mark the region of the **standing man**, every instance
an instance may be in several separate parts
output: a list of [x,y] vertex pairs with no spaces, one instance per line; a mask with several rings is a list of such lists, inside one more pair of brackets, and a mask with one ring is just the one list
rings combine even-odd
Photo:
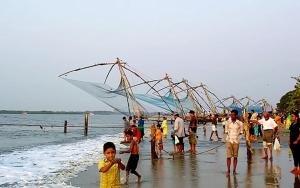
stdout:
[[231,113],[230,118],[227,122],[226,120],[225,127],[226,141],[226,145],[227,165],[227,169],[226,176],[229,176],[230,174],[231,159],[233,156],[233,173],[235,176],[236,172],[237,162],[240,139],[240,138],[243,133],[243,123],[237,119],[238,115],[238,111],[236,110],[232,110]]
[[195,112],[192,110],[190,110],[189,113],[190,117],[190,121],[189,128],[190,129],[195,133],[197,132],[197,119],[195,115]]
[[188,130],[189,132],[189,141],[192,155],[193,154],[197,153],[196,152],[197,136],[196,134],[197,130],[197,119],[195,115],[195,112],[192,110],[189,111],[190,118],[190,122]]
[[183,140],[185,136],[184,124],[184,120],[181,118],[180,118],[178,113],[177,112],[174,116],[175,120],[174,125],[174,135],[178,137],[179,142],[180,143],[176,145],[178,153],[179,152],[184,152],[184,145]]
[[273,137],[274,133],[276,135],[277,130],[278,126],[272,118],[270,118],[270,116],[268,112],[265,112],[263,118],[258,121],[258,124],[262,125],[263,133],[263,141],[264,153],[264,157],[261,159],[268,159],[268,151],[267,153],[268,147],[270,152],[270,157],[269,159],[272,160],[272,147]]

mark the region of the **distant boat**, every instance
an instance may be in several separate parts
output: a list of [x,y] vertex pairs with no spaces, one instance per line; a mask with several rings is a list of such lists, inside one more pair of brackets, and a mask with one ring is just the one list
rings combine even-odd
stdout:
[[27,115],[29,113],[25,112],[20,113],[23,115]]

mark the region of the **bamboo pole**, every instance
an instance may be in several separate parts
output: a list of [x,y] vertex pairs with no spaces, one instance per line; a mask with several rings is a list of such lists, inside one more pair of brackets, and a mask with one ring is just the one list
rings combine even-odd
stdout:
[[195,112],[197,118],[200,114],[200,110],[197,105],[195,101],[195,97],[192,92],[189,86],[188,85],[187,80],[183,80],[184,83],[187,89],[187,93],[189,97],[192,102]]
[[85,112],[85,123],[84,132],[84,136],[87,136],[88,134],[88,114],[89,116],[88,112]]
[[67,133],[67,120],[65,120],[64,125],[64,133]]
[[175,90],[173,82],[172,83],[170,76],[169,78],[168,74],[166,74],[166,78],[169,84],[169,86],[172,92],[174,97],[175,97],[178,102],[179,103],[175,106],[181,111],[182,116],[185,116],[184,110],[179,98],[178,97]]
[[[125,91],[126,96],[127,100],[129,115],[131,114],[131,109],[129,108],[132,107],[133,113],[135,115],[140,116],[142,115],[144,110],[142,106],[138,103],[133,93],[132,88],[128,79],[126,75],[120,60],[121,59],[117,58],[117,62],[121,76],[122,85]],[[129,100],[130,98],[130,102]],[[131,102],[131,106],[130,105]]]
[[212,101],[212,100],[209,95],[207,90],[203,84],[201,83],[204,93],[211,107],[212,112],[213,114],[217,114],[217,110],[213,102]]

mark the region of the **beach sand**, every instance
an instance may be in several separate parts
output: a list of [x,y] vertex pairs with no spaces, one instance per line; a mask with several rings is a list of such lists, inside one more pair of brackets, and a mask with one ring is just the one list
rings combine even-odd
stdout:
[[[138,184],[134,175],[130,175],[129,185],[124,185],[121,187],[151,187],[155,188],[166,187],[170,187],[174,188],[179,187],[245,187],[249,188],[264,187],[300,187],[299,181],[290,171],[293,166],[293,159],[287,148],[288,132],[281,133],[281,150],[278,152],[274,152],[273,161],[260,159],[263,155],[262,142],[252,143],[254,150],[254,154],[251,161],[247,161],[246,148],[242,140],[239,152],[237,171],[237,175],[230,175],[227,179],[226,174],[226,164],[225,147],[224,142],[212,141],[208,141],[210,134],[210,129],[207,129],[207,137],[203,136],[202,130],[198,128],[198,133],[197,155],[191,155],[187,152],[184,154],[177,154],[173,156],[164,151],[162,159],[154,160],[150,160],[150,146],[148,138],[140,144],[141,148],[141,155],[137,171],[142,174],[142,183]],[[99,174],[97,168],[97,163],[71,180],[68,184],[79,187],[88,188],[99,187]],[[170,140],[165,140],[163,148],[167,151],[172,151],[172,145]],[[119,155],[126,164],[129,154]],[[185,139],[185,148],[189,151],[188,139]],[[121,171],[122,180],[124,183],[125,172]],[[218,131],[223,138],[221,126]]]

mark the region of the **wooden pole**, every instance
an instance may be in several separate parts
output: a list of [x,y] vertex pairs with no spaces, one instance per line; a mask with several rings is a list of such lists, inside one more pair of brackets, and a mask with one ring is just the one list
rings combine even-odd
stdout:
[[84,136],[87,136],[88,134],[88,112],[86,112],[85,115],[85,125],[84,132]]
[[67,120],[65,120],[64,125],[64,133],[67,133]]

